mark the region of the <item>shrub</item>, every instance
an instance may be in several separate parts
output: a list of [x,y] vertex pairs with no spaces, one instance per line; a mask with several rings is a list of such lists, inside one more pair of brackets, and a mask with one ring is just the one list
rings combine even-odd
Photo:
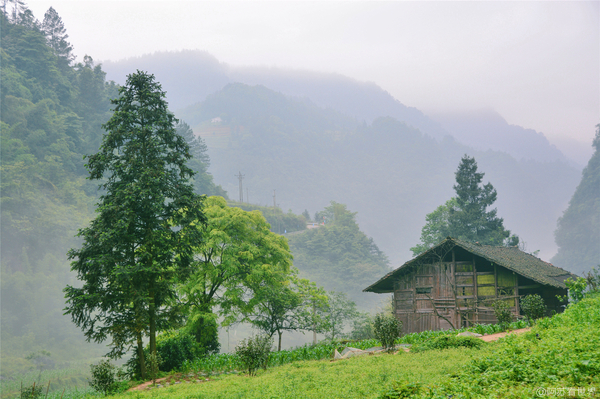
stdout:
[[451,335],[442,335],[418,345],[413,345],[411,348],[411,352],[420,352],[433,349],[441,349],[465,347],[466,348],[479,348],[485,343],[480,339],[475,337]]
[[20,397],[20,399],[32,399],[41,398],[43,393],[43,389],[42,386],[36,386],[35,382],[34,381],[33,385],[22,387],[24,386],[21,386]]
[[527,319],[530,323],[534,320],[541,318],[545,315],[546,307],[543,298],[537,294],[528,295],[520,299],[520,307]]
[[245,369],[248,370],[249,375],[253,376],[260,367],[266,369],[268,362],[270,353],[273,343],[272,337],[265,335],[258,335],[244,340],[243,340],[236,346],[235,351]]
[[400,380],[398,381],[394,381],[391,386],[390,389],[379,396],[380,399],[394,399],[413,398],[422,391],[422,384],[418,382],[412,382],[405,380]]
[[495,316],[499,324],[503,326],[507,325],[512,322],[513,316],[509,306],[504,300],[497,300],[492,305],[494,309]]
[[92,388],[99,392],[103,393],[105,396],[114,391],[117,382],[116,373],[116,367],[107,360],[101,360],[98,364],[94,364],[90,365],[91,371],[91,379],[89,383]]
[[148,377],[155,383],[159,373],[159,367],[161,360],[160,355],[156,353],[149,353],[146,358],[146,364]]
[[392,315],[385,315],[380,313],[375,316],[373,327],[375,338],[380,341],[385,350],[392,350],[395,345],[395,340],[399,337],[402,325],[403,324]]
[[587,287],[587,280],[579,276],[575,281],[569,278],[564,281],[568,289],[569,295],[573,302],[573,303],[577,303],[584,297],[584,293]]
[[157,352],[161,359],[159,367],[162,371],[168,372],[173,370],[180,369],[186,360],[192,360],[197,357],[201,356],[203,352],[193,336],[187,334],[180,330],[176,331],[172,331],[159,335],[156,342]]

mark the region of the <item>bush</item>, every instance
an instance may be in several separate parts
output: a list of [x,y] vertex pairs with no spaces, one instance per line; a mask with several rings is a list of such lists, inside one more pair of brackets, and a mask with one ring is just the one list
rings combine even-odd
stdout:
[[158,377],[161,360],[160,355],[153,353],[149,353],[147,357],[145,358],[146,362],[146,367],[148,376],[154,384]]
[[393,381],[393,383],[389,390],[378,397],[381,399],[394,399],[413,398],[422,391],[422,384],[418,382],[413,382],[406,380]]
[[22,387],[24,386],[21,386],[20,397],[20,399],[32,399],[41,398],[43,394],[42,390],[43,390],[42,386],[36,386],[35,382],[34,381],[33,385]]
[[235,349],[235,353],[239,358],[241,363],[248,372],[250,376],[254,376],[259,367],[266,369],[268,364],[269,356],[273,343],[272,337],[265,335],[258,335],[241,341]]
[[162,371],[168,372],[181,369],[183,363],[187,360],[191,360],[204,354],[199,345],[192,335],[185,334],[182,330],[168,332],[157,336],[157,352],[160,357],[161,361],[159,366]]
[[461,347],[468,348],[479,348],[485,343],[480,339],[475,337],[451,335],[442,335],[418,345],[413,345],[411,348],[411,352],[420,352],[433,349],[438,349],[457,348]]
[[380,341],[384,349],[391,350],[395,347],[395,340],[399,337],[402,325],[403,324],[392,315],[385,315],[380,313],[375,316],[373,327],[375,338]]
[[530,323],[534,320],[541,318],[545,315],[546,311],[546,307],[543,298],[537,294],[528,295],[520,299],[520,307],[522,311],[525,315],[527,319]]
[[99,392],[103,393],[105,396],[114,391],[117,382],[116,371],[116,367],[107,360],[102,360],[97,364],[90,365],[91,371],[91,379],[89,383],[92,388]]
[[495,316],[499,324],[503,326],[507,325],[513,321],[513,315],[508,304],[503,300],[497,300],[492,305],[494,309]]

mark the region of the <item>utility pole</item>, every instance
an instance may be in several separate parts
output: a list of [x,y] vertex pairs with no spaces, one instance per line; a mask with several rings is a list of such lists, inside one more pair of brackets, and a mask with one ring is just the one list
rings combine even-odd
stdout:
[[249,199],[248,188],[246,188],[246,202],[249,203]]
[[276,207],[276,191],[274,188],[273,192],[274,190],[273,199],[273,203],[275,209]]
[[239,179],[239,199],[240,203],[243,203],[243,190],[242,181],[245,176],[246,175],[242,175],[241,172],[237,172],[240,174],[236,175],[233,175]]

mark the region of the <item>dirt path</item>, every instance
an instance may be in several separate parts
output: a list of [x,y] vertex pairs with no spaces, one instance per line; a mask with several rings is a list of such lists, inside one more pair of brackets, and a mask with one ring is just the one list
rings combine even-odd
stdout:
[[509,334],[519,334],[524,333],[532,329],[529,326],[528,328],[524,328],[515,330],[508,332],[504,332],[488,335],[486,335],[479,338],[486,342],[490,342],[495,341]]

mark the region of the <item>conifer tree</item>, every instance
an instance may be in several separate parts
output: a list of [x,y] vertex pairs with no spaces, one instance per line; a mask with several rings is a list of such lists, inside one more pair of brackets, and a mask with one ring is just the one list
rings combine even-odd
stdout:
[[53,7],[50,7],[45,14],[42,24],[42,30],[46,36],[48,45],[53,49],[55,54],[69,65],[75,58],[72,52],[73,48],[70,43],[65,40],[69,37],[66,33],[66,30],[61,18]]
[[66,313],[71,315],[73,322],[83,330],[88,340],[103,342],[109,335],[112,339],[110,356],[119,357],[131,346],[136,345],[142,376],[145,376],[142,339],[145,334],[149,339],[150,353],[156,354],[156,332],[168,328],[179,315],[177,308],[171,305],[176,301],[175,284],[191,272],[192,246],[201,242],[201,234],[198,225],[205,223],[205,217],[201,209],[203,198],[195,194],[189,180],[194,173],[185,163],[191,156],[187,142],[175,132],[176,118],[168,111],[164,93],[152,75],[139,71],[128,76],[126,84],[119,90],[121,96],[111,102],[115,105],[113,117],[103,126],[106,132],[99,153],[88,157],[89,179],[102,181],[101,187],[104,191],[97,209],[97,216],[88,227],[80,230],[78,235],[83,238],[82,248],[69,251],[68,258],[73,260],[71,268],[84,285],[80,288],[68,285],[65,290],[67,301]]
[[421,232],[421,243],[410,249],[415,257],[449,236],[467,241],[490,245],[518,246],[519,242],[518,236],[510,234],[510,231],[504,228],[503,219],[497,216],[497,209],[487,210],[497,200],[497,192],[490,182],[482,186],[482,179],[485,174],[477,171],[477,164],[474,158],[464,155],[456,172],[456,183],[453,187],[457,195],[425,217],[427,221]]

